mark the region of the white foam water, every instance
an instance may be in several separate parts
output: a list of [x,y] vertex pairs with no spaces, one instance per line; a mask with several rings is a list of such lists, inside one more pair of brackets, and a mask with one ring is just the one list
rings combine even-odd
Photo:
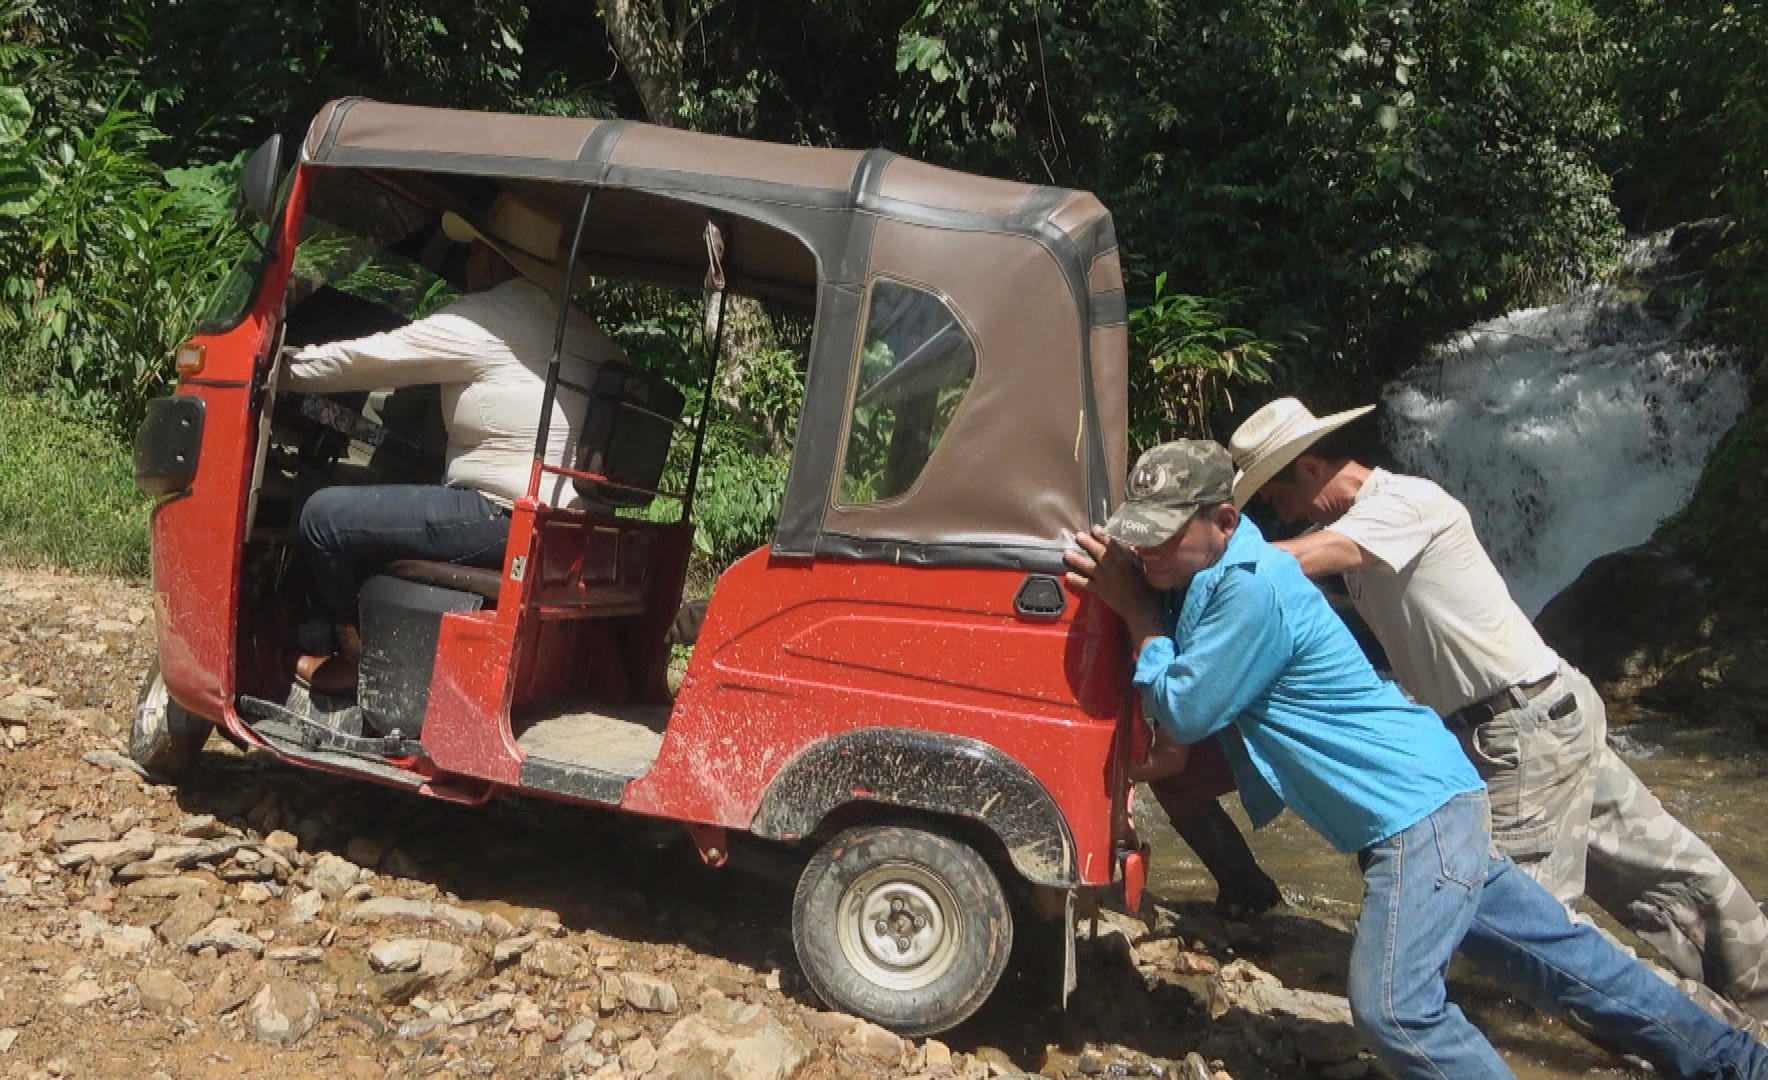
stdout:
[[[1594,558],[1643,541],[1688,499],[1710,450],[1746,407],[1747,385],[1741,369],[1715,350],[1682,340],[1682,327],[1665,324],[1613,289],[1594,286],[1555,306],[1519,310],[1476,326],[1443,344],[1423,363],[1383,389],[1383,439],[1402,471],[1430,477],[1468,505],[1476,529],[1520,604],[1532,617]],[[1644,242],[1635,258],[1653,258],[1662,238]]]

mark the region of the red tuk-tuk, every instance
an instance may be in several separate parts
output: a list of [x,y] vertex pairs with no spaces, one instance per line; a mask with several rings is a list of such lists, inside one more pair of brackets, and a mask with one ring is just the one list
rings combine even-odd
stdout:
[[[197,335],[178,351],[176,393],[152,403],[136,443],[136,482],[150,494],[159,661],[131,731],[136,760],[168,775],[191,765],[212,727],[284,761],[474,805],[506,791],[593,804],[684,824],[706,860],[721,864],[737,839],[804,858],[791,917],[806,979],[828,1003],[910,1034],[945,1030],[979,1008],[1002,974],[1014,935],[1011,896],[1035,894],[1072,924],[1077,894],[1117,882],[1138,893],[1143,865],[1128,827],[1126,765],[1137,741],[1121,623],[1060,584],[1066,536],[1108,516],[1126,475],[1126,309],[1111,216],[1091,194],[959,174],[888,153],[773,145],[617,121],[456,112],[345,99],[318,113],[287,175],[274,138],[247,165],[241,192],[263,227]],[[535,460],[530,496],[516,501],[501,571],[408,561],[383,567],[361,591],[362,676],[355,705],[328,711],[291,681],[292,634],[302,584],[292,529],[304,498],[329,485],[439,475],[422,455],[391,452],[423,441],[388,404],[293,395],[278,386],[283,344],[336,333],[340,307],[371,327],[410,318],[435,291],[425,266],[446,212],[473,219],[509,190],[573,228],[560,309],[589,280],[706,291],[709,326],[721,323],[726,292],[796,309],[815,319],[788,479],[773,540],[719,576],[678,692],[665,679],[692,543],[692,506],[707,413],[681,421],[683,393],[638,369],[598,379],[582,441],[568,461]],[[544,474],[596,495],[592,510],[557,508],[536,497]]]

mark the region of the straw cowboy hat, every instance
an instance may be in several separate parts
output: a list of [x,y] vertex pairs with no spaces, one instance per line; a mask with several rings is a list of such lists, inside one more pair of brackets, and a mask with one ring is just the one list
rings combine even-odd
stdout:
[[1236,472],[1233,487],[1233,502],[1242,508],[1258,490],[1317,440],[1372,411],[1376,406],[1366,405],[1319,418],[1295,397],[1286,397],[1272,401],[1252,414],[1233,434],[1229,446]]
[[477,240],[486,243],[525,277],[556,295],[561,286],[567,254],[562,250],[564,227],[513,193],[505,192],[497,195],[488,209],[484,226],[479,226],[453,211],[445,212],[441,222],[444,233],[457,244]]

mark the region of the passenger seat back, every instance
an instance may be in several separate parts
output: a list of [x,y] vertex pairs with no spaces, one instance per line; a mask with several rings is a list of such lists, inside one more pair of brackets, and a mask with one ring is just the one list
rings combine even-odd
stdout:
[[646,489],[655,490],[661,480],[674,433],[686,400],[680,391],[660,376],[609,363],[598,370],[578,445],[574,468],[606,477],[611,483],[573,479],[578,493],[586,499],[617,507],[643,508],[654,498]]

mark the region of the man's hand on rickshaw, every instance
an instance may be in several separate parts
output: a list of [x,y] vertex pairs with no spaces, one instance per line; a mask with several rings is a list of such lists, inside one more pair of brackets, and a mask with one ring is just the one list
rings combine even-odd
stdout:
[[1183,771],[1189,762],[1190,745],[1175,742],[1156,732],[1151,743],[1147,757],[1143,762],[1131,764],[1127,777],[1133,782],[1149,782],[1156,781]]
[[1148,584],[1139,557],[1130,547],[1108,536],[1102,526],[1094,525],[1090,531],[1075,534],[1075,547],[1065,552],[1064,558],[1069,570],[1065,576],[1069,587],[1094,595],[1122,618],[1129,630],[1131,643],[1138,653],[1148,638],[1163,635],[1158,595]]

